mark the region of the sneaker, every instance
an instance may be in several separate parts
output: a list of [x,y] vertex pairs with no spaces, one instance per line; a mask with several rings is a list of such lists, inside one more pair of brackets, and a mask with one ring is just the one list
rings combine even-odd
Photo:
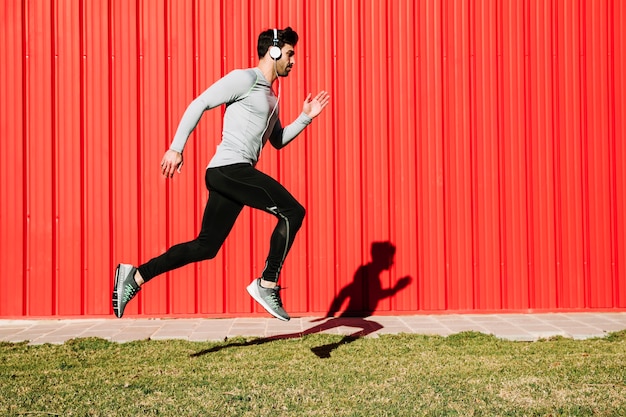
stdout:
[[136,282],[134,278],[137,269],[131,265],[125,264],[118,264],[115,275],[115,282],[112,297],[112,304],[115,315],[120,319],[123,315],[126,304],[140,291],[140,287]]
[[282,301],[279,294],[280,289],[279,285],[272,289],[268,288],[265,288],[260,285],[262,279],[258,278],[253,281],[247,288],[248,293],[269,313],[275,317],[283,321],[289,321],[290,317],[282,307]]

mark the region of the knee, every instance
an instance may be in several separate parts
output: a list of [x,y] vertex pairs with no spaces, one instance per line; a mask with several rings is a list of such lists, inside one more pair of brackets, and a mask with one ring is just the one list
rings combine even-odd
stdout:
[[306,210],[302,205],[296,202],[288,207],[283,208],[278,211],[272,211],[273,214],[280,220],[287,222],[290,227],[295,230],[299,229],[301,225],[306,214]]
[[298,204],[297,205],[293,207],[289,216],[290,221],[296,228],[300,227],[304,219],[306,214],[306,210],[302,205]]
[[206,252],[205,253],[205,260],[207,260],[214,259],[217,255],[219,251],[219,249],[215,250],[216,249],[211,249]]
[[306,213],[306,209],[301,205],[299,203],[295,210],[296,214],[296,218],[299,219],[300,223],[302,222],[305,217]]
[[199,238],[195,241],[197,242],[196,251],[195,251],[200,259],[198,260],[208,260],[212,259],[216,257],[219,251],[220,247],[217,247],[204,239]]

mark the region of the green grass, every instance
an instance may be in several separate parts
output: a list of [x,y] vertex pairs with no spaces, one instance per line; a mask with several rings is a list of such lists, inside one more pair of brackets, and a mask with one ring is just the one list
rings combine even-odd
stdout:
[[410,335],[400,335],[355,339],[319,334],[287,340],[235,339],[220,343],[173,341],[144,341],[119,344],[99,339],[76,339],[61,345],[0,344],[0,416],[60,415],[64,416],[442,416],[626,416],[626,331],[613,334],[606,338],[581,341],[559,338],[536,342],[508,342],[478,333],[468,332],[446,337]]

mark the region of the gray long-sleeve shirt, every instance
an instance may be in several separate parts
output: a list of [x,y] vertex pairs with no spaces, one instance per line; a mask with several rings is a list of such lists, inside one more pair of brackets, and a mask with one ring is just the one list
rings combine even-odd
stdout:
[[268,140],[277,148],[283,147],[297,136],[313,120],[303,112],[293,123],[283,128],[278,117],[278,99],[272,92],[271,85],[258,68],[234,70],[213,84],[189,105],[182,117],[171,145],[169,149],[182,153],[189,136],[196,126],[204,111],[226,103],[226,108],[223,121],[222,140],[208,166],[210,168],[245,162],[256,165],[262,148]]

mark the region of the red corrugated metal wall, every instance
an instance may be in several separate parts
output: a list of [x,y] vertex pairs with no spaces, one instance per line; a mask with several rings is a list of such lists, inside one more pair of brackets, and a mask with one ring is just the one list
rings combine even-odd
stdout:
[[[179,242],[195,237],[206,197],[202,173],[220,137],[221,110],[206,112],[186,150],[183,174],[168,182],[159,175],[159,162],[189,101],[231,69],[256,65],[255,39],[261,29],[291,25],[301,34],[294,73],[282,83],[281,118],[288,122],[298,114],[305,94],[325,89],[332,93],[332,105],[295,142],[281,152],[266,148],[258,167],[281,180],[308,209],[307,218],[284,269],[282,281],[287,310],[296,315],[325,313],[342,288],[349,288],[356,309],[380,314],[443,311],[504,311],[626,308],[626,2],[611,0],[304,0],[282,1],[232,0],[4,0],[0,6],[0,154],[0,317],[109,315],[113,268],[117,262],[141,263]],[[182,268],[153,281],[127,309],[128,315],[248,315],[258,312],[244,289],[262,268],[274,219],[264,214],[245,210],[217,259]],[[361,275],[356,271],[370,262],[373,242],[390,242],[398,248],[392,269]],[[408,287],[385,292],[404,276],[412,278]]]

